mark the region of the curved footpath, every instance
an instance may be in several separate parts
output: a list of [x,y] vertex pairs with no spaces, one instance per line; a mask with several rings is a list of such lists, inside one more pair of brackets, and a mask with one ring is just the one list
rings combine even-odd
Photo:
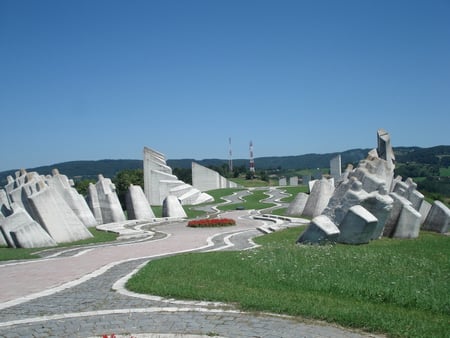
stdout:
[[251,239],[259,234],[256,228],[262,222],[251,219],[246,211],[233,211],[222,216],[238,219],[237,226],[230,228],[188,228],[185,221],[156,226],[155,231],[165,236],[156,236],[150,240],[125,244],[114,243],[77,250],[64,250],[67,254],[51,258],[0,264],[0,337],[95,337],[114,334],[118,337],[152,337],[156,338],[213,336],[230,337],[374,337],[367,334],[352,331],[323,323],[303,321],[297,318],[267,314],[242,312],[227,304],[170,300],[132,293],[124,289],[125,282],[139,267],[152,259],[188,251],[242,250],[255,247]]

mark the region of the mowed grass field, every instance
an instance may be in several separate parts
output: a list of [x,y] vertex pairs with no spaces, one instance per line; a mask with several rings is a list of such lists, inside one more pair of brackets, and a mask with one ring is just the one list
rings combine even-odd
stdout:
[[405,240],[383,239],[359,246],[343,245],[309,246],[294,244],[302,231],[299,227],[291,229],[256,238],[261,247],[250,251],[232,252],[195,253],[180,255],[151,262],[134,276],[127,284],[127,288],[137,292],[177,298],[228,302],[235,304],[245,311],[264,311],[327,321],[353,328],[357,328],[394,337],[448,337],[450,330],[450,237],[422,231],[418,239]]

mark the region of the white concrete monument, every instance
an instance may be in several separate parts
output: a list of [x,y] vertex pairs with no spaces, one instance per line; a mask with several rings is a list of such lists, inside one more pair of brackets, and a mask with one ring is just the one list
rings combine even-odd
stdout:
[[156,217],[155,216],[146,198],[141,186],[135,185],[130,185],[127,192],[126,199],[126,203],[128,215],[128,219],[145,220],[150,220]]
[[69,180],[67,176],[60,174],[57,169],[53,169],[52,176],[47,176],[46,180],[47,184],[55,189],[67,203],[74,212],[86,227],[92,227],[97,225],[97,222],[86,201],[76,190],[73,186],[73,182]]
[[152,205],[162,205],[163,201],[167,196],[172,195],[176,196],[181,202],[184,205],[193,205],[210,202],[214,201],[213,197],[203,192],[180,180],[174,175],[172,173],[172,169],[167,164],[163,154],[146,147],[144,149],[144,191],[148,201]]
[[[341,175],[334,192],[324,210],[320,212],[322,216],[326,216],[328,221],[335,225],[341,232],[337,241],[354,244],[362,244],[378,238],[382,235],[397,238],[414,238],[419,235],[420,225],[422,216],[418,210],[423,209],[423,195],[416,190],[417,186],[410,178],[403,182],[401,177],[394,178],[395,157],[391,146],[389,134],[383,130],[377,130],[378,148],[370,151],[366,159],[361,161],[356,169],[349,168]],[[319,198],[310,196],[303,212],[304,215],[317,216],[310,209],[313,205],[315,208],[317,203],[312,203]],[[313,233],[317,230],[317,225],[311,222],[310,226],[314,228]],[[305,236],[301,235],[298,241],[302,243]],[[311,196],[316,188],[316,182],[312,189]],[[328,240],[335,240],[333,233]],[[308,205],[311,199],[312,206]],[[305,232],[309,232],[309,227]]]
[[184,210],[182,205],[177,197],[173,195],[169,195],[164,199],[163,204],[162,216],[164,217],[181,218],[187,218],[187,216]]
[[289,185],[292,186],[298,186],[298,176],[292,176],[294,177],[290,177],[289,181]]
[[127,220],[123,211],[115,189],[115,186],[109,178],[104,178],[103,175],[98,175],[98,180],[95,185],[96,190],[98,198],[98,202],[101,210],[103,224],[107,223],[120,222]]
[[330,174],[335,180],[336,181],[340,178],[342,174],[341,163],[341,155],[337,155],[330,160]]
[[237,188],[238,186],[236,183],[229,180],[222,176],[217,172],[213,170],[192,161],[192,186],[197,189],[203,192],[208,190],[228,188]]

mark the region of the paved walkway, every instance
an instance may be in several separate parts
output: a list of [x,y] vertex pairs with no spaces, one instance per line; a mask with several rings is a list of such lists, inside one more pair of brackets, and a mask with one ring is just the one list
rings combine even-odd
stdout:
[[151,259],[191,251],[226,250],[242,250],[252,248],[254,244],[251,239],[260,233],[254,229],[262,222],[248,218],[248,211],[233,211],[222,216],[237,218],[237,226],[230,228],[211,229],[186,227],[186,222],[177,222],[155,226],[155,236],[145,241],[123,244],[117,243],[84,248],[62,250],[61,254],[52,258],[0,264],[0,337],[91,337],[115,334],[125,337],[189,337],[187,335],[233,337],[367,337],[371,335],[359,333],[317,322],[307,322],[294,318],[266,314],[244,313],[227,304],[178,301],[134,294],[124,289],[124,284],[134,271]]

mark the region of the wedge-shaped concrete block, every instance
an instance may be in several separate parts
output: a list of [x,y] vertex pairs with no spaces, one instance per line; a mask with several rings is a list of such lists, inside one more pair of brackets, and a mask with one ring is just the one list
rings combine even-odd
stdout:
[[419,236],[421,215],[412,205],[408,204],[403,205],[400,216],[398,220],[394,231],[392,235],[393,238],[416,238]]
[[89,183],[88,190],[87,201],[88,205],[94,216],[96,220],[97,224],[101,224],[105,223],[103,221],[101,209],[97,191],[96,187],[93,183]]
[[1,189],[0,190],[0,214],[4,216],[5,217],[9,216],[12,212],[8,198],[5,190]]
[[424,223],[427,217],[429,212],[430,212],[432,206],[433,205],[425,200],[424,199],[421,205],[419,211],[421,215],[421,224],[425,224]]
[[165,198],[163,202],[162,215],[164,217],[184,218],[188,217],[187,216],[180,202],[176,196],[170,195]]
[[136,185],[130,185],[126,195],[126,203],[128,215],[128,219],[146,220],[150,220],[156,217],[155,216],[149,204],[141,187]]
[[230,183],[226,178],[222,176],[217,172],[213,170],[194,162],[191,163],[192,171],[192,186],[197,189],[203,192],[206,191],[216,189],[220,189],[224,188],[231,187],[232,183],[236,184],[233,182]]
[[377,192],[371,192],[368,197],[361,202],[361,206],[363,207],[376,217],[378,221],[375,229],[372,235],[371,240],[381,238],[383,233],[386,222],[388,218],[393,207],[394,200],[389,195],[385,194],[380,194]]
[[47,177],[47,184],[55,189],[62,197],[86,227],[96,226],[97,222],[86,201],[72,186],[72,182],[68,179],[66,175],[60,174],[58,170],[54,169],[52,172],[52,176]]
[[432,206],[423,225],[423,229],[437,232],[441,233],[445,233],[449,232],[450,222],[450,209],[443,204],[443,203],[439,201],[435,201]]
[[289,205],[285,213],[285,214],[289,216],[300,215],[302,214],[308,198],[308,194],[304,193],[299,193],[295,198]]
[[392,237],[394,234],[402,212],[403,207],[407,205],[411,206],[411,202],[410,202],[405,198],[393,192],[388,195],[393,199],[394,203],[392,205],[392,209],[385,223],[385,226],[383,232],[383,236],[388,237]]
[[57,243],[71,242],[84,239],[91,238],[92,235],[67,204],[63,198],[52,188],[47,185],[43,182],[40,182],[38,189],[28,196],[29,203],[34,212],[39,223]]
[[360,205],[355,205],[349,209],[346,215],[341,223],[339,227],[340,233],[337,239],[337,242],[349,244],[364,244],[369,243],[377,226],[378,221],[376,217]]
[[97,191],[98,199],[102,215],[103,223],[122,222],[126,220],[125,215],[123,211],[115,189],[115,186],[109,178],[104,178],[103,175],[98,175],[98,180],[95,186]]
[[308,244],[320,244],[328,242],[335,242],[340,234],[340,231],[337,227],[327,216],[323,215],[319,215],[312,220],[305,231],[301,235],[297,241],[297,243]]
[[1,228],[5,218],[3,215],[3,214],[0,213],[0,246],[8,246],[8,244],[5,237],[4,236],[2,230],[1,232]]
[[35,248],[50,247],[58,245],[39,224],[35,222],[32,222],[21,227],[15,230],[10,232],[12,240],[14,241],[15,247],[20,248]]
[[321,214],[327,205],[334,191],[334,184],[325,178],[323,178],[316,182],[313,187],[303,211],[303,215],[309,217],[315,217]]
[[[54,246],[57,244],[40,225],[35,221],[31,217],[23,208],[16,204],[13,204],[13,213],[1,221],[0,228],[7,245],[12,248],[19,247],[29,248],[40,247]],[[32,233],[28,235],[26,231],[31,229]],[[12,235],[15,234],[15,237]]]

